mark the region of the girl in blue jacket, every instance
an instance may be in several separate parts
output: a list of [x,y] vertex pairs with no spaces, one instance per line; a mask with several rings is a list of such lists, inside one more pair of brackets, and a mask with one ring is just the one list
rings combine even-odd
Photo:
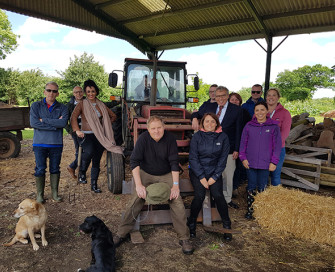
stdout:
[[264,191],[268,181],[269,171],[275,171],[277,163],[278,163],[281,150],[281,139],[280,130],[277,122],[268,117],[267,118],[268,107],[264,100],[260,102],[256,103],[254,113],[255,111],[255,116],[244,128],[242,134],[239,153],[239,157],[247,171],[248,180],[247,195],[248,209],[245,217],[248,219],[252,219],[253,210],[252,205],[257,188],[259,192]]
[[[206,190],[210,190],[211,195],[214,199],[218,211],[221,217],[223,224],[223,228],[227,229],[231,229],[231,223],[228,212],[228,207],[223,194],[223,185],[222,174],[225,168],[229,151],[229,141],[228,136],[224,133],[222,131],[218,117],[213,113],[206,113],[201,120],[200,124],[202,128],[197,133],[196,132],[191,140],[189,158],[189,174],[191,182],[194,188],[195,195],[191,205],[191,209],[190,216],[187,221],[190,231],[190,237],[196,237],[196,221],[199,213],[202,207],[203,202],[205,198]],[[233,236],[229,233],[224,233],[224,239],[231,240]]]

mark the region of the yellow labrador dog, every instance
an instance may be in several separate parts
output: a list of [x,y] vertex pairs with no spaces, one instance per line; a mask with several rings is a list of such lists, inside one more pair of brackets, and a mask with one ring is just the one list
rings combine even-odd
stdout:
[[40,248],[36,242],[35,238],[34,233],[41,230],[42,245],[47,247],[48,243],[45,238],[45,229],[47,218],[47,213],[44,206],[34,200],[30,199],[25,199],[19,204],[19,208],[15,212],[14,217],[20,218],[16,226],[15,233],[16,233],[14,237],[11,242],[3,245],[6,246],[10,246],[19,241],[24,244],[28,243],[27,237],[28,233],[34,250],[38,250]]

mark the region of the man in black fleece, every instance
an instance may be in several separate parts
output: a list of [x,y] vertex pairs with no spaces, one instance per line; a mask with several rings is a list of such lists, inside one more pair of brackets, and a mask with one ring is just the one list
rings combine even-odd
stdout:
[[167,183],[171,189],[169,201],[173,225],[178,235],[182,249],[185,254],[193,254],[193,248],[189,241],[189,231],[186,224],[186,215],[183,201],[180,196],[179,183],[179,171],[177,143],[173,135],[169,132],[164,130],[164,124],[161,117],[153,116],[148,119],[147,124],[148,130],[140,135],[130,158],[130,163],[136,188],[131,200],[128,205],[117,234],[113,240],[117,247],[132,230],[134,226],[135,219],[140,212],[145,202],[147,193],[145,188],[154,183]]

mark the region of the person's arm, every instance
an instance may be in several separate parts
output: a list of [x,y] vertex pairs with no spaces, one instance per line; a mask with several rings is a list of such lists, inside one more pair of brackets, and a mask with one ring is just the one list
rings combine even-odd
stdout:
[[205,173],[204,169],[201,164],[199,158],[199,153],[198,149],[199,145],[198,141],[199,135],[197,135],[197,133],[193,135],[193,136],[190,143],[189,158],[189,163],[190,167],[194,173],[199,179],[200,180],[204,178],[205,178]]
[[177,199],[178,198],[180,194],[179,183],[179,171],[172,171],[173,185],[171,189],[170,200],[175,199]]
[[210,185],[214,183],[222,174],[226,167],[227,160],[230,148],[228,136],[224,133],[223,132],[221,136],[223,139],[223,144],[222,151],[219,158],[218,157],[216,168],[215,166],[215,171],[211,177],[214,181],[213,183],[209,180]]
[[140,167],[138,166],[132,170],[133,177],[134,179],[135,187],[138,197],[144,199],[146,198],[146,189],[143,185],[141,181],[140,174]]
[[207,111],[207,104],[205,101],[200,107],[198,111],[192,113],[191,117],[192,123],[192,128],[194,131],[198,131],[199,129],[199,121]]
[[107,110],[109,116],[111,120],[111,123],[115,122],[117,118],[116,114],[110,109],[106,106],[105,107]]
[[243,115],[242,108],[238,107],[238,111],[237,115],[235,133],[235,145],[233,155],[233,159],[235,160],[238,158],[239,154],[240,141],[241,137],[242,131]]
[[61,115],[57,118],[42,118],[42,122],[50,125],[55,127],[56,128],[64,128],[68,122],[69,116],[68,110],[66,106],[62,104],[58,103],[58,107],[60,107],[61,113]]
[[[282,143],[281,140],[280,130],[278,126],[275,126],[272,137],[272,149],[271,164],[276,165],[278,164],[280,157]],[[274,171],[273,169],[272,171]]]
[[[246,151],[248,143],[248,123],[244,128],[242,132],[241,140],[240,142],[239,157],[242,162],[244,166],[244,167],[248,169],[250,167],[246,167],[248,166],[248,163],[246,155]],[[243,162],[246,161],[246,163]]]
[[79,127],[78,120],[79,115],[81,115],[83,120],[83,110],[82,112],[83,107],[83,103],[82,101],[78,103],[74,109],[71,116],[70,121],[72,128],[73,132],[75,132],[78,137],[83,138],[85,135],[80,129]]
[[34,102],[36,103],[33,103],[30,109],[30,126],[35,129],[46,130],[56,130],[56,127],[53,126],[47,123],[43,122],[42,117],[41,115],[40,117],[39,106],[38,102]]

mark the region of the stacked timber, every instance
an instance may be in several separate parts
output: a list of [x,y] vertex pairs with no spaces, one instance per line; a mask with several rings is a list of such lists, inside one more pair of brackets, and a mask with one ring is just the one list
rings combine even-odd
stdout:
[[308,189],[318,190],[319,185],[334,186],[335,188],[335,167],[334,163],[335,155],[335,124],[332,118],[325,117],[323,123],[315,124],[315,118],[309,116],[308,112],[292,117],[292,124],[289,136],[286,141],[286,149],[287,155],[285,159],[282,175],[283,184],[291,185]]

